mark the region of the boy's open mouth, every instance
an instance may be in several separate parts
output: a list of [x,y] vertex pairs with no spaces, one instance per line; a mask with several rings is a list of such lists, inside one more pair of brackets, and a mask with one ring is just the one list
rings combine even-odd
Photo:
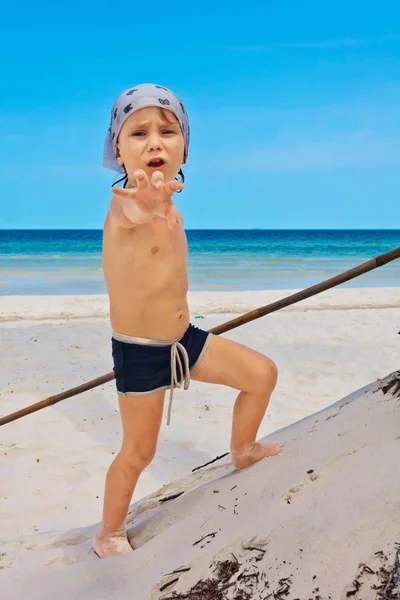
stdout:
[[148,166],[152,168],[158,168],[162,167],[165,163],[165,161],[161,158],[157,158],[153,159],[148,162]]

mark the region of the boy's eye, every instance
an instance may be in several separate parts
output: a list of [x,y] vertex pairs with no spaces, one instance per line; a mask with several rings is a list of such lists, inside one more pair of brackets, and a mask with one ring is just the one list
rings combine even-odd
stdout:
[[145,132],[141,131],[137,131],[132,134],[135,136],[140,136],[145,135]]
[[164,130],[163,133],[166,134],[174,133],[174,131],[172,130]]

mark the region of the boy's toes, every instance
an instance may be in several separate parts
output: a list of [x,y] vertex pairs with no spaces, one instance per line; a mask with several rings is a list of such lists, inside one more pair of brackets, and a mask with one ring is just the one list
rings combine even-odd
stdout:
[[232,453],[232,463],[235,468],[241,470],[250,466],[266,458],[269,458],[279,454],[285,445],[285,443],[267,444],[255,443],[250,446],[240,453],[236,452]]
[[276,444],[260,444],[260,448],[259,450],[262,457],[263,458],[271,457],[277,455],[282,450],[285,445],[284,443],[278,443]]

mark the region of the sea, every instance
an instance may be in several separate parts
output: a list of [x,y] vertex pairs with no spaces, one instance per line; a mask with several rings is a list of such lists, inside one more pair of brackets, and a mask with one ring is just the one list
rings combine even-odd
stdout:
[[[308,287],[400,246],[400,230],[187,230],[189,250],[188,264],[189,284],[191,290],[233,290],[300,289]],[[0,230],[0,295],[33,295],[106,294],[103,278],[101,262],[102,230]],[[400,286],[400,258],[341,286],[345,287],[385,287]]]

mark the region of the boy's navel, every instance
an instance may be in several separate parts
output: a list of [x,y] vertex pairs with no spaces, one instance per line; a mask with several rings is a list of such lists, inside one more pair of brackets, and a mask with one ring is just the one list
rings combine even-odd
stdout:
[[152,254],[156,254],[159,250],[159,247],[156,245],[155,245],[151,247],[151,252]]

